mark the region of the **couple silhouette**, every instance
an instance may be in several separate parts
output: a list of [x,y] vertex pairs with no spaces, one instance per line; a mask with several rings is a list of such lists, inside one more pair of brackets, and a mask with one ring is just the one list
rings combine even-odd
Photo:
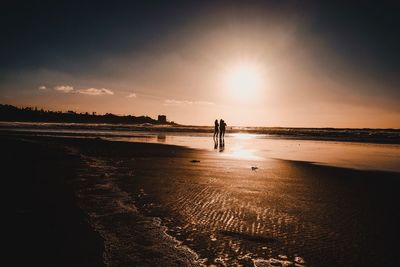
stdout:
[[214,149],[217,149],[218,147],[218,135],[219,137],[219,142],[220,152],[222,152],[224,148],[224,139],[226,127],[226,124],[224,120],[222,118],[218,124],[218,120],[216,119],[214,124],[214,126],[215,124],[213,137],[214,141]]
[[217,136],[219,135],[220,140],[223,139],[224,139],[226,127],[226,124],[224,120],[222,118],[218,124],[218,120],[216,118],[214,125],[215,125],[214,132],[214,139],[219,137]]

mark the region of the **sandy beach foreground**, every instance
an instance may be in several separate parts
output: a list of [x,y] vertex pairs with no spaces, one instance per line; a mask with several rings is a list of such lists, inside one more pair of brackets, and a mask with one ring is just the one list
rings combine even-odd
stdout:
[[396,249],[399,231],[396,213],[400,207],[397,190],[400,184],[400,174],[395,172],[367,171],[317,165],[306,162],[272,159],[254,162],[248,159],[222,158],[211,152],[170,145],[120,142],[86,138],[41,137],[29,135],[15,135],[7,133],[0,138],[5,157],[3,185],[11,212],[8,229],[7,242],[14,265],[37,264],[48,266],[100,266],[104,264],[114,266],[200,266],[205,265],[228,266],[238,265],[249,266],[395,266],[400,264]]

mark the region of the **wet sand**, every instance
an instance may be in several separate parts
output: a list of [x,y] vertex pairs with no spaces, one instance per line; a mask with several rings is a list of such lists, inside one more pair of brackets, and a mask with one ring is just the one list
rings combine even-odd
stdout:
[[[115,266],[195,266],[206,265],[229,266],[235,265],[258,266],[397,266],[400,262],[396,255],[396,246],[399,235],[397,212],[399,208],[397,193],[400,183],[400,174],[395,172],[365,171],[318,165],[305,162],[269,159],[258,161],[220,157],[213,152],[168,145],[104,141],[99,139],[78,139],[25,136],[4,136],[0,139],[12,151],[19,151],[11,162],[18,160],[18,166],[39,167],[38,175],[9,170],[18,182],[10,198],[20,196],[27,201],[34,198],[32,205],[43,212],[34,216],[14,217],[20,224],[12,224],[11,229],[18,234],[17,242],[30,244],[37,239],[37,246],[12,247],[14,252],[22,254],[40,250],[53,253],[38,253],[31,262],[43,259],[63,263],[63,253],[55,253],[53,245],[49,245],[45,238],[32,239],[50,227],[31,228],[36,219],[52,227],[57,235],[47,234],[49,238],[63,235],[66,227],[72,238],[64,244],[80,244],[87,239],[87,246],[73,247],[77,254],[69,259],[78,263],[65,265],[97,265],[101,262]],[[68,203],[70,208],[57,209],[52,205],[58,201]],[[35,200],[35,196],[47,191],[53,192],[46,197],[46,201]],[[55,193],[52,188],[72,193],[73,197]],[[70,218],[68,222],[54,220],[58,215]],[[39,193],[25,193],[33,188],[26,183],[35,185]],[[17,201],[13,204],[15,215],[21,208]],[[73,219],[90,228],[74,226]],[[42,183],[42,172],[49,182]],[[54,173],[46,174],[47,169],[54,169]],[[60,183],[53,185],[53,177]]]
[[4,255],[3,262],[11,266],[103,266],[103,255],[104,247],[103,240],[93,229],[89,222],[88,215],[78,207],[75,195],[75,187],[72,182],[81,163],[79,158],[66,153],[64,149],[44,142],[32,139],[22,140],[7,136],[0,136],[0,143],[2,155],[2,189],[3,203],[8,215],[3,217],[4,228],[3,243],[7,248],[3,251]]

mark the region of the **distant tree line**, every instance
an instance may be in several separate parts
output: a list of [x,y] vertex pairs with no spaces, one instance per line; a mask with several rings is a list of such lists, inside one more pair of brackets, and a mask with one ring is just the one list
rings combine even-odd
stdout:
[[8,121],[31,122],[49,122],[72,123],[99,123],[122,124],[141,124],[145,123],[156,124],[164,124],[169,122],[159,122],[159,121],[147,116],[130,116],[132,115],[121,116],[108,113],[104,115],[97,115],[95,112],[91,113],[78,113],[74,111],[60,112],[62,111],[53,111],[34,108],[30,107],[20,108],[10,105],[6,105],[0,104],[0,121]]

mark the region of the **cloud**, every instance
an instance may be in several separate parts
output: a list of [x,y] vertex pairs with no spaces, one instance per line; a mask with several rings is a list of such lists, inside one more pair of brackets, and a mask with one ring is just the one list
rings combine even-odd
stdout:
[[54,90],[65,93],[70,93],[74,92],[74,88],[72,86],[64,85],[59,85],[61,86],[56,86],[55,85]]
[[[72,87],[73,86],[65,85],[54,86],[54,90],[64,93],[76,93],[88,95],[92,96],[107,95],[114,95],[114,92],[108,89],[104,88],[93,88],[81,89],[77,90]],[[38,88],[40,89],[42,86]],[[45,90],[43,89],[42,89],[40,90]]]
[[129,93],[131,94],[127,95],[127,98],[136,98],[137,97],[136,93]]
[[181,100],[169,99],[165,99],[164,101],[164,105],[214,105],[214,103],[213,102],[203,101],[197,101]]
[[165,101],[164,99],[164,104],[167,105],[190,105],[194,103],[192,101],[182,100],[166,99]]
[[215,103],[214,102],[204,101],[194,101],[193,104],[198,105],[214,105]]
[[95,88],[88,88],[86,89],[82,89],[77,91],[78,93],[88,95],[94,96],[103,95],[112,95],[115,93],[105,88],[99,88],[101,89]]
[[48,87],[41,85],[43,86],[39,86],[38,89],[41,90],[46,90],[47,88]]

